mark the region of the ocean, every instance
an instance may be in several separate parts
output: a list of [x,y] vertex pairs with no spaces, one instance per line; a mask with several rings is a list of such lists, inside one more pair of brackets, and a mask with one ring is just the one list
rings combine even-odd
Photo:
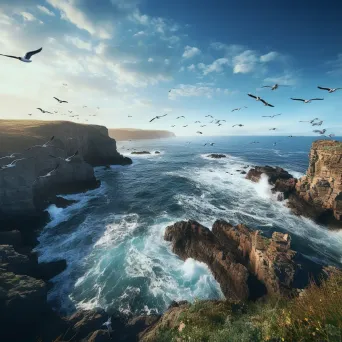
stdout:
[[[171,252],[169,243],[163,240],[163,234],[166,227],[180,220],[193,219],[210,228],[216,219],[224,219],[233,224],[243,223],[252,229],[260,229],[269,237],[273,231],[289,232],[292,237],[292,247],[306,257],[319,263],[341,265],[342,231],[331,231],[307,219],[293,215],[283,202],[277,202],[265,177],[255,185],[239,172],[248,165],[267,165],[283,167],[297,178],[304,175],[308,166],[308,154],[315,137],[234,137],[198,137],[118,142],[118,151],[134,159],[131,166],[112,166],[107,170],[103,167],[95,168],[95,174],[102,183],[100,188],[81,194],[62,196],[68,199],[78,200],[75,204],[63,209],[51,205],[48,209],[51,220],[42,231],[37,249],[40,262],[66,258],[68,266],[65,271],[53,279],[53,287],[49,293],[49,299],[54,308],[63,313],[70,313],[78,308],[89,309],[100,306],[110,313],[117,311],[126,314],[162,313],[173,300],[217,299],[224,298],[220,288],[206,265],[190,259],[184,262]],[[127,148],[151,151],[151,155],[131,156]],[[206,156],[211,153],[222,153],[228,156],[223,159],[211,159]],[[207,142],[214,142],[215,146],[202,146]],[[259,144],[249,144],[257,140]]]

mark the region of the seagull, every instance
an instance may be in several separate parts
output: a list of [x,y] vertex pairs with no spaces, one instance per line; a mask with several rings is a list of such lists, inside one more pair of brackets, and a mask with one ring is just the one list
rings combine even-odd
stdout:
[[127,116],[130,118],[133,116],[129,115]]
[[283,86],[287,87],[289,85],[283,85],[275,84],[271,86],[263,86],[260,88],[271,88],[271,90],[275,90],[278,89],[279,86]]
[[245,125],[240,124],[236,124],[231,127],[233,127],[237,126],[241,127]]
[[261,117],[266,117],[273,118],[277,116],[280,116],[282,114],[274,114],[276,115],[267,116],[263,116]]
[[207,115],[204,117],[209,117],[213,118],[213,116],[211,115]]
[[231,112],[238,111],[242,110],[240,109],[242,108],[236,108],[232,110],[231,111]]
[[60,103],[69,103],[67,101],[58,99],[57,97],[52,97],[55,99]]
[[68,86],[68,84],[64,83],[63,82],[63,86]]
[[189,126],[187,125],[183,126],[184,128]]
[[43,110],[42,108],[36,108],[39,110],[43,113],[45,114],[46,113],[53,114],[51,112]]
[[70,162],[71,161],[73,157],[77,156],[79,152],[77,150],[74,154],[66,158],[58,157],[51,155],[49,155],[50,157],[58,159],[61,159],[67,162]]
[[175,127],[175,125],[170,126],[173,127]]
[[35,147],[39,147],[43,148],[50,147],[49,143],[50,144],[54,139],[54,136],[52,136],[49,141],[48,141],[42,145],[35,145],[25,150],[25,151],[33,149]]
[[259,100],[264,103],[265,106],[274,107],[274,106],[262,99]]
[[195,123],[202,123],[199,121],[195,121]]
[[221,126],[223,124],[219,123],[218,126]]
[[312,126],[321,126],[323,122],[322,119],[321,121],[315,122],[312,123]]
[[336,91],[337,90],[338,90],[342,89],[342,88],[328,88],[319,86],[316,88],[318,88],[322,90],[326,90],[330,93],[332,93]]
[[87,108],[87,106],[83,106],[83,108]]
[[30,116],[32,116],[32,114],[27,114]]
[[54,111],[54,113],[58,113],[58,111]]
[[258,141],[254,141],[249,144],[255,144],[260,143]]
[[204,134],[202,132],[198,131],[195,133],[202,134]]
[[314,133],[318,133],[322,135],[324,135],[324,134],[326,131],[326,129],[322,129],[324,130],[313,130]]
[[307,100],[303,99],[295,98],[291,98],[291,100],[302,101],[304,103],[309,103],[314,100],[324,100],[324,98],[315,98]]
[[205,143],[204,146],[208,145],[213,146],[214,146],[215,143]]
[[202,125],[199,127],[206,127],[206,125]]
[[29,63],[33,61],[30,58],[34,55],[42,51],[42,48],[40,48],[40,49],[32,51],[26,53],[24,57],[18,57],[10,55],[0,54],[2,56],[8,57],[10,58],[14,58],[19,60],[23,62]]
[[59,164],[57,164],[55,168],[50,171],[46,174],[42,176],[38,176],[34,182],[33,184],[41,178],[44,178],[52,176],[54,172],[57,172],[55,171],[59,168]]
[[295,136],[291,135],[287,137],[292,138]]
[[111,323],[112,325],[111,321],[111,317],[109,317],[107,321],[102,325],[107,327],[109,336],[110,336],[111,332],[112,332],[112,328]]
[[252,97],[253,98],[257,100],[255,101],[258,101],[262,99],[258,96],[253,95],[249,93],[248,92],[248,96]]
[[184,118],[185,118],[185,116],[180,116],[175,119]]
[[1,157],[0,160],[3,159],[7,158],[12,159],[14,159],[16,155],[20,155],[22,153],[13,153],[8,156]]
[[168,114],[165,114],[161,116],[157,116],[150,120],[149,122],[151,122],[155,120],[156,119],[161,119],[159,118],[164,117]]
[[314,119],[307,121],[298,121],[301,122],[308,122],[312,124],[315,122],[313,121],[320,120],[319,118],[314,118]]
[[226,120],[218,120],[217,119],[216,124],[218,124],[222,121],[226,122]]
[[[11,162],[10,164],[4,165],[0,167],[0,171],[10,168],[12,168],[16,166],[16,163],[22,160],[29,159],[27,158],[19,158],[21,159],[17,159]],[[33,158],[32,156],[31,158]]]
[[268,129],[271,130],[276,130],[278,128],[270,128],[272,129]]
[[72,111],[68,110],[69,114],[70,113],[74,112],[71,110]]

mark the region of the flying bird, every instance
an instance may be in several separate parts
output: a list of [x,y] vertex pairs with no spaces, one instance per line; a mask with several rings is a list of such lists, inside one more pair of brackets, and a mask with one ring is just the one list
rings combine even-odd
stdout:
[[248,92],[248,96],[252,97],[253,98],[257,100],[255,101],[260,101],[264,103],[265,106],[274,107],[274,106],[270,104],[261,98],[261,97],[253,95],[249,93]]
[[185,116],[180,116],[175,119],[184,118],[185,118]]
[[198,131],[195,133],[202,134],[204,134],[202,132]]
[[248,92],[248,96],[252,97],[253,98],[257,100],[255,101],[258,101],[262,99],[258,96],[253,95],[249,93]]
[[87,108],[87,106],[83,106],[83,108]]
[[2,56],[3,56],[20,60],[20,61],[28,63],[32,62],[32,60],[30,58],[34,55],[42,51],[42,48],[40,48],[40,49],[32,51],[26,53],[24,57],[19,57],[10,55],[0,54]]
[[175,125],[170,126],[173,127],[175,127]]
[[164,117],[168,114],[165,114],[161,116],[157,116],[153,118],[148,122],[150,122],[154,121],[156,119],[161,119],[159,118]]
[[195,123],[202,123],[199,121],[195,121]]
[[109,337],[112,331],[112,328],[111,323],[112,325],[111,321],[111,317],[109,317],[109,318],[104,324],[103,322],[103,326],[106,326],[108,331]]
[[271,130],[276,130],[278,128],[270,128],[272,129],[268,129]]
[[259,100],[264,103],[265,106],[274,107],[274,105],[272,105],[264,100],[262,99]]
[[15,167],[17,162],[18,162],[22,160],[29,159],[27,158],[19,158],[21,159],[17,159],[11,162],[10,164],[4,165],[0,167],[0,171],[2,171],[6,169]]
[[258,144],[260,142],[256,141],[254,141],[249,144]]
[[242,108],[236,108],[232,110],[231,111],[231,112],[238,111],[242,110],[240,109]]
[[212,146],[216,143],[205,143],[204,146],[208,145]]
[[318,86],[317,88],[321,89],[322,90],[326,90],[330,93],[332,93],[338,90],[342,89],[342,88],[330,88]]
[[202,125],[199,127],[206,127],[206,125]]
[[322,119],[321,121],[315,122],[312,123],[312,126],[321,126],[323,122]]
[[263,88],[271,88],[271,90],[275,90],[279,88],[278,87],[282,86],[286,87],[289,85],[283,85],[275,84],[271,86],[269,85],[260,87]]
[[69,114],[70,113],[74,112],[71,110],[72,111],[68,110]]
[[34,147],[38,147],[45,148],[52,146],[49,144],[54,140],[54,136],[52,136],[49,141],[48,141],[42,145],[35,145],[25,150],[25,151],[33,149]]
[[68,86],[68,84],[64,83],[63,82],[63,86]]
[[54,111],[54,113],[58,113],[58,111]]
[[129,115],[127,116],[130,118],[133,116]]
[[222,121],[226,122],[226,120],[218,120],[217,119],[216,124],[218,124]]
[[304,103],[311,103],[311,101],[318,100],[324,100],[324,98],[315,98],[306,100],[304,99],[295,98],[291,98],[291,100],[300,101],[302,101]]
[[58,157],[51,155],[49,155],[50,157],[58,159],[61,159],[67,162],[70,162],[72,159],[73,158],[78,155],[79,152],[77,150],[74,154],[66,158]]
[[46,114],[44,113],[52,114],[54,114],[48,111],[46,111],[41,108],[36,108],[39,110],[43,113]]
[[58,99],[57,97],[52,97],[55,99],[60,103],[69,103],[67,101]]
[[326,129],[322,129],[324,130],[313,130],[314,133],[319,133],[320,135],[324,135],[326,131]]
[[3,159],[9,158],[10,159],[14,159],[16,155],[20,155],[22,153],[13,153],[7,156],[1,157],[0,160]]
[[57,164],[55,168],[50,171],[46,174],[42,176],[38,176],[34,182],[33,184],[41,178],[46,178],[52,176],[56,171],[59,167],[59,164]]
[[282,114],[274,114],[276,115],[267,116],[263,116],[261,117],[266,117],[273,118],[277,116],[280,116]]
[[184,125],[186,126],[181,126],[185,128],[186,127],[188,127],[188,125]]
[[213,116],[211,115],[207,115],[204,117],[209,117],[213,118]]
[[237,126],[241,127],[245,126],[242,124],[236,124],[231,127],[233,127]]
[[32,116],[32,114],[27,114],[30,116]]
[[291,138],[295,137],[292,135],[287,136],[290,138]]

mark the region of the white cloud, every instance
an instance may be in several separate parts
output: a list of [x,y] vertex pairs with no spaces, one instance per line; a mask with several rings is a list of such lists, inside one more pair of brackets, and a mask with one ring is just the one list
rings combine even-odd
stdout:
[[154,59],[150,57],[149,59],[148,57],[148,62],[152,63],[153,61],[154,63]]
[[195,56],[200,54],[201,52],[201,50],[196,47],[186,46],[184,51],[183,56],[185,58],[193,58]]
[[47,8],[45,6],[37,5],[37,8],[42,12],[50,16],[55,16],[55,14]]
[[244,73],[242,74],[249,73],[253,71],[254,71],[258,61],[258,59],[254,51],[250,50],[245,50],[245,51],[238,55],[234,57],[232,61],[233,65],[233,71],[235,74],[238,73]]
[[27,12],[20,12],[20,14],[26,22],[27,21],[35,21],[37,20],[31,13]]
[[204,97],[211,98],[216,94],[223,94],[227,95],[232,93],[231,91],[227,89],[217,88],[205,86],[199,86],[187,84],[180,84],[180,85],[173,89],[168,95],[169,99],[173,100],[177,98],[178,97]]
[[72,2],[65,0],[46,0],[50,5],[57,9],[61,11],[61,18],[68,21],[72,23],[80,29],[86,30],[88,32],[93,36],[97,36],[98,38],[105,39],[110,39],[112,36],[111,32],[112,30],[112,25],[109,23],[103,23],[96,25],[81,11],[75,6],[74,7]]
[[170,60],[169,59],[165,59],[164,62],[167,66],[168,65],[170,64]]
[[278,53],[274,51],[270,52],[264,55],[260,56],[260,61],[264,63],[270,62],[278,58],[279,57],[279,53]]
[[196,67],[194,64],[192,64],[186,68],[190,71],[195,71]]
[[143,31],[140,31],[136,33],[132,36],[134,37],[137,37],[146,35],[147,34]]
[[92,46],[90,42],[86,42],[77,37],[70,36],[66,36],[65,39],[67,42],[72,44],[78,48],[79,49],[87,50],[90,51],[92,50]]
[[220,58],[216,60],[211,64],[207,65],[206,65],[202,63],[199,63],[198,66],[199,69],[203,70],[203,74],[206,75],[213,72],[222,72],[224,67],[224,66],[229,65],[229,60],[226,58]]
[[107,45],[105,43],[101,42],[96,46],[95,50],[96,54],[100,54],[100,55],[104,53],[104,52],[107,47]]
[[273,84],[287,85],[292,86],[296,84],[297,83],[297,79],[296,78],[292,73],[288,72],[287,72],[282,75],[277,76],[273,77],[269,77],[264,79],[265,84],[266,83]]

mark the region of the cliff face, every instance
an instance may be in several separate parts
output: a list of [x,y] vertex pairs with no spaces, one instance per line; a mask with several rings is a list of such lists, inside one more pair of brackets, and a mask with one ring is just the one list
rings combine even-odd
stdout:
[[342,221],[342,142],[332,141],[320,140],[314,142],[311,148],[309,166],[306,176],[301,178],[296,185],[298,196],[314,207],[318,212],[326,211],[331,212],[337,220]]
[[166,228],[164,239],[172,242],[172,250],[184,260],[190,257],[207,264],[216,279],[220,284],[222,291],[227,298],[245,300],[249,298],[254,299],[260,297],[266,293],[270,295],[289,294],[297,287],[301,287],[309,282],[309,265],[299,264],[300,256],[290,248],[291,238],[288,234],[274,232],[270,239],[262,236],[259,231],[253,231],[240,224],[235,227],[224,221],[219,220],[214,223],[211,231],[194,221],[182,221]]
[[[48,205],[53,202],[55,194],[80,192],[97,187],[99,183],[95,178],[92,166],[114,164],[131,164],[131,160],[119,154],[116,149],[116,141],[108,137],[108,131],[105,127],[99,126],[84,125],[68,122],[16,121],[0,121],[0,157],[14,153],[19,153],[14,159],[24,158],[12,168],[0,170],[0,210],[1,218],[21,216],[36,216]],[[56,136],[49,147],[45,148],[36,147],[26,151],[29,147],[47,142],[52,136]],[[59,168],[51,177],[37,179],[37,177],[45,175],[50,171],[55,168],[58,163]],[[13,162],[14,158],[2,158],[0,162],[0,167]],[[63,160],[74,153],[78,150],[78,155],[69,162]]]

